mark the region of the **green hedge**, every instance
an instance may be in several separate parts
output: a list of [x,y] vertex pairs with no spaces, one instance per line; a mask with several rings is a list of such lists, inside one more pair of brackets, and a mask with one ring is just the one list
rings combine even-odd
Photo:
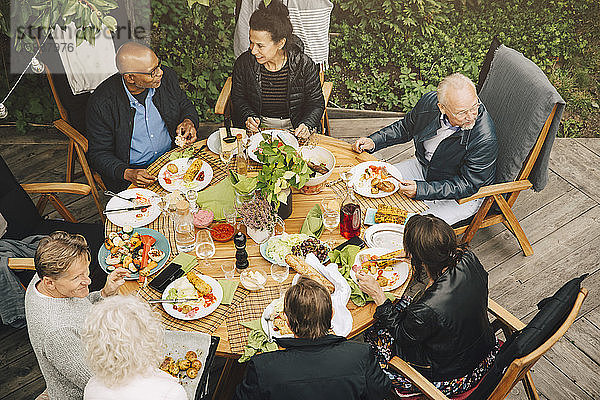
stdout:
[[[463,6],[461,1],[433,0],[346,0],[335,4],[330,31],[340,34],[331,39],[330,68],[326,78],[334,82],[333,103],[341,107],[401,111],[409,110],[422,94],[434,88],[443,77],[452,72],[463,72],[476,82],[482,61],[493,37],[497,36],[505,44],[522,52],[542,68],[568,103],[563,134],[570,136],[598,131],[600,116],[598,108],[600,69],[600,3],[596,0],[479,0],[479,6]],[[182,84],[204,120],[216,120],[213,109],[221,87],[231,73],[233,61],[234,0],[214,0],[209,8],[196,4],[190,9],[187,0],[152,0],[153,45],[158,56],[180,75]],[[56,115],[42,76],[27,76],[7,104],[12,120],[17,120],[22,129],[26,121],[49,122]],[[6,88],[7,78],[0,75],[0,86]]]

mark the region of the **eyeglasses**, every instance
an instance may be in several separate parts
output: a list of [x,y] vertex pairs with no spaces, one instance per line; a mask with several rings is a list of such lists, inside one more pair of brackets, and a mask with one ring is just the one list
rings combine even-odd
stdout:
[[153,78],[154,78],[158,75],[158,71],[161,70],[162,70],[162,64],[160,60],[159,60],[157,65],[151,70],[148,72],[125,72],[121,75],[130,74],[139,74],[148,75]]
[[457,119],[462,119],[468,115],[471,114],[477,114],[478,110],[478,109],[482,104],[482,103],[479,98],[477,98],[477,102],[475,105],[468,109],[463,110],[457,113],[454,113],[451,111],[449,109],[445,104],[444,108]]

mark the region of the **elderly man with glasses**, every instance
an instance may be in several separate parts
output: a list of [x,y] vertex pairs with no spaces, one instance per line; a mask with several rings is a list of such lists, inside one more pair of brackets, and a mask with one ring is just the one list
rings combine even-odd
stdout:
[[471,80],[462,74],[456,73],[443,79],[438,86],[437,91],[425,94],[411,111],[402,119],[366,137],[359,138],[353,145],[353,149],[359,153],[363,151],[373,152],[392,145],[414,141],[416,158],[405,161],[396,165],[402,175],[400,191],[409,197],[424,201],[430,207],[425,213],[432,214],[444,220],[451,225],[468,218],[476,213],[483,199],[471,201],[460,205],[455,200],[475,194],[480,187],[494,183],[498,149],[493,121],[486,109],[477,96],[475,87]]
[[146,46],[133,42],[127,42],[119,48],[116,55],[116,64],[119,72],[103,81],[90,97],[86,115],[86,125],[89,142],[88,158],[92,167],[100,173],[108,189],[115,191],[123,190],[132,183],[141,187],[151,184],[156,178],[148,173],[145,168],[176,144],[183,146],[195,142],[198,123],[198,114],[193,104],[179,86],[178,78],[174,71],[162,65],[154,52]]

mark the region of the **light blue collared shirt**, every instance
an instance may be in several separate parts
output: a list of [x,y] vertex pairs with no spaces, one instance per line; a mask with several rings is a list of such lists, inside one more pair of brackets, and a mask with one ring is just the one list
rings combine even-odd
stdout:
[[156,107],[152,101],[152,98],[155,92],[155,88],[149,88],[145,101],[145,106],[138,101],[129,91],[123,81],[126,93],[129,99],[131,107],[135,108],[134,124],[130,148],[130,165],[147,166],[163,154],[171,149],[172,141],[165,123]]

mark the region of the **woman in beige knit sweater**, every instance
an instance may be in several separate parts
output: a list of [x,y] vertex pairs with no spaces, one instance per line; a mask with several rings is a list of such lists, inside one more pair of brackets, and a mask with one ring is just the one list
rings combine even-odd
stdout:
[[29,337],[47,385],[48,396],[52,400],[82,400],[84,387],[92,375],[85,363],[82,343],[80,337],[80,330],[92,304],[99,301],[104,297],[115,295],[129,273],[122,268],[116,270],[108,276],[105,287],[99,292],[90,293],[88,287],[90,283],[89,274],[90,252],[84,237],[63,232],[55,232],[41,240],[35,256],[35,262],[37,274],[28,286],[25,298],[25,308]]

